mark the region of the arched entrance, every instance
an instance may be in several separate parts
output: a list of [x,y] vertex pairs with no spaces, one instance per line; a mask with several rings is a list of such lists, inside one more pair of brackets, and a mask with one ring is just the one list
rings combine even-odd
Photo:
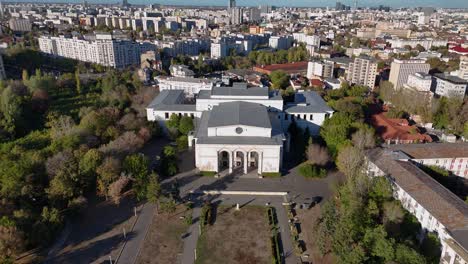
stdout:
[[246,153],[242,151],[236,151],[234,152],[235,168],[240,170],[241,171],[245,174],[247,173],[247,170],[246,170],[248,163],[247,165],[246,157]]
[[258,170],[259,166],[259,153],[256,151],[250,151],[248,154],[248,171],[251,171]]
[[218,154],[218,172],[221,172],[227,169],[230,169],[231,166],[230,161],[230,153],[227,151],[220,151]]

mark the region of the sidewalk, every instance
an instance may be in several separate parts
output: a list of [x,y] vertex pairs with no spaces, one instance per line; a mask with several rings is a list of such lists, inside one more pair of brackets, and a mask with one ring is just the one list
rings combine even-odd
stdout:
[[201,209],[200,205],[196,205],[193,210],[192,217],[193,221],[187,232],[189,235],[184,240],[184,245],[181,263],[184,264],[190,264],[194,263],[195,257],[195,252],[197,244],[198,239],[200,234],[200,225],[199,221],[201,210]]
[[138,217],[132,231],[129,230],[127,234],[130,238],[127,238],[126,242],[124,242],[122,250],[114,263],[131,264],[135,263],[139,253],[141,247],[151,223],[154,215],[155,205],[150,203],[145,203],[138,213]]

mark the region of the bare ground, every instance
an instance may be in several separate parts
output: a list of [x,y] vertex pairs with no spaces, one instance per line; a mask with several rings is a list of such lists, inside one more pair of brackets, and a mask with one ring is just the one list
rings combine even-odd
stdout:
[[178,205],[176,210],[173,214],[161,213],[157,213],[156,210],[149,230],[146,236],[139,254],[136,263],[141,264],[169,264],[178,263],[178,257],[183,249],[183,244],[182,235],[187,231],[188,226],[182,217],[191,217],[192,210],[187,210],[186,206],[182,205]]
[[323,256],[320,253],[316,243],[315,242],[315,238],[316,236],[314,232],[315,224],[317,220],[320,216],[320,205],[317,205],[308,210],[297,210],[297,216],[300,222],[301,232],[299,235],[300,239],[305,242],[306,250],[302,255],[303,256],[307,254],[309,255],[309,258],[303,258],[304,262],[327,264],[331,264],[335,263],[332,255],[330,254]]
[[198,241],[198,253],[197,264],[216,264],[220,263],[227,264],[248,264],[271,263],[272,257],[270,238],[271,234],[268,223],[265,207],[255,206],[246,206],[237,211],[234,207],[219,206],[217,210],[215,222],[212,226],[208,225]]

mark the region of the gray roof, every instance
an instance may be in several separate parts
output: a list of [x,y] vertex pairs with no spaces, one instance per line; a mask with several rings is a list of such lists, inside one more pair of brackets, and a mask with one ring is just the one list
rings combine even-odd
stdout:
[[153,108],[154,110],[167,111],[185,111],[192,112],[196,110],[196,105],[192,104],[182,104],[178,103],[179,99],[184,96],[184,90],[162,90],[157,97],[156,96],[146,108]]
[[162,77],[164,78],[159,77],[158,80],[164,80],[178,82],[197,83],[214,83],[218,81],[214,79],[195,78],[193,77]]
[[437,73],[433,75],[435,76],[435,77],[449,82],[455,84],[468,84],[468,81],[461,78],[457,76],[450,75],[445,73]]
[[271,113],[265,117],[270,120],[272,127],[271,133],[271,137],[262,137],[240,136],[212,136],[208,137],[208,125],[212,117],[213,111],[204,111],[201,116],[200,120],[197,124],[196,135],[197,140],[197,144],[225,144],[248,145],[282,145],[285,138],[282,128],[277,119],[277,115]]
[[153,108],[158,106],[159,105],[171,105],[176,103],[179,97],[183,95],[185,91],[181,90],[162,90],[158,95],[158,96],[153,99],[148,106],[148,108]]
[[319,94],[313,91],[306,91],[304,92],[300,92],[295,94],[295,100],[293,104],[288,105],[285,111],[288,113],[319,113],[334,112],[326,103]]
[[460,237],[467,233],[468,225],[468,205],[458,197],[435,180],[410,161],[405,161],[397,160],[392,149],[375,148],[367,152],[367,157],[385,173],[387,174],[389,178],[397,184],[439,221],[445,226],[455,239],[463,248],[468,249],[468,238],[460,239]]
[[236,87],[216,87],[212,89],[211,94],[213,96],[234,96],[232,97],[241,96],[257,96],[261,97],[265,96],[269,96],[269,91],[267,87],[251,87],[253,88],[240,87],[234,86]]
[[242,125],[259,127],[268,128],[272,128],[271,124],[266,107],[262,105],[253,103],[238,101],[230,102],[222,103],[217,106],[214,106],[211,112],[211,115],[208,123],[208,127],[216,127],[234,125]]

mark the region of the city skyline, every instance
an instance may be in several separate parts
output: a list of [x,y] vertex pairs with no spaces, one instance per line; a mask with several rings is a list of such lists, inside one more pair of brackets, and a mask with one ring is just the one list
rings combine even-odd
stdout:
[[[402,0],[392,0],[388,1],[382,0],[358,0],[358,7],[373,7],[381,5],[389,6],[394,8],[407,7],[425,7],[448,8],[468,8],[468,2],[463,0],[455,0],[442,2],[435,0],[415,0],[410,2]],[[275,6],[298,7],[334,7],[337,2],[341,2],[346,5],[354,6],[354,0],[344,0],[340,1],[332,0],[291,0],[286,3],[280,0],[256,0],[254,1],[244,0],[237,1],[237,6],[249,6],[268,5]],[[198,0],[195,5],[194,2],[189,0],[171,0],[167,1],[139,0],[130,0],[129,4],[151,4],[174,5],[197,6],[227,6],[228,1],[220,0]],[[81,0],[45,0],[40,2],[47,3],[81,3]],[[87,2],[93,4],[108,4],[119,3],[122,1],[106,0],[91,0]],[[32,2],[34,1],[26,0],[17,0],[16,2]],[[39,1],[35,1],[33,2],[38,3]]]

